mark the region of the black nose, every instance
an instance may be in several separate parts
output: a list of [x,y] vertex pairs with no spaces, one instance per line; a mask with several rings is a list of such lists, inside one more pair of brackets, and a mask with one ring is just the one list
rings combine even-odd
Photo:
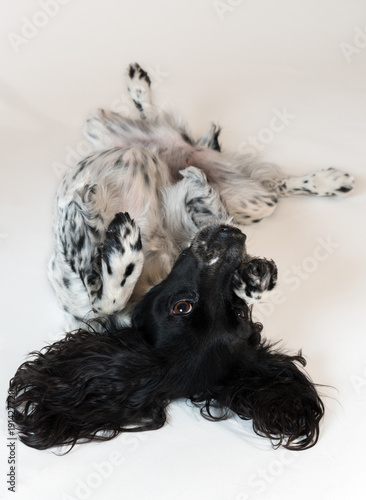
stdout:
[[193,241],[198,241],[213,240],[228,236],[236,236],[240,239],[246,240],[245,234],[240,231],[237,227],[220,224],[214,224],[216,225],[207,226],[197,233]]
[[231,263],[230,267],[239,266],[244,256],[246,235],[237,228],[229,225],[212,225],[204,228],[196,235],[192,243],[191,248],[193,253],[200,261],[209,265],[220,264],[225,260],[228,264]]
[[246,235],[237,228],[233,226],[225,225],[212,225],[206,227],[199,232],[195,237],[193,241],[196,242],[202,242],[207,244],[211,244],[216,241],[223,241],[229,238],[236,239],[244,244],[246,239]]
[[243,233],[237,228],[233,226],[223,225],[222,226],[218,226],[218,232],[217,230],[218,235],[222,234],[222,233],[230,235],[237,235],[240,239],[244,238],[244,243],[246,239],[246,235]]

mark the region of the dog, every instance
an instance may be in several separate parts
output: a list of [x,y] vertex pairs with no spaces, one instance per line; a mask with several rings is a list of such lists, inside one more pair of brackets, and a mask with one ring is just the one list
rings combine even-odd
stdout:
[[317,444],[324,407],[315,385],[301,367],[307,363],[300,352],[293,356],[283,353],[261,337],[262,325],[252,319],[252,305],[273,289],[277,279],[276,265],[272,260],[248,255],[245,244],[246,237],[239,227],[257,222],[273,213],[280,197],[295,194],[331,196],[349,192],[355,183],[351,176],[332,168],[302,177],[286,177],[276,168],[246,156],[222,152],[219,142],[220,128],[215,125],[200,139],[194,140],[181,119],[160,110],[151,102],[150,77],[138,64],[130,64],[127,75],[129,93],[139,115],[135,120],[115,113],[99,110],[87,121],[85,132],[96,150],[67,173],[57,192],[56,246],[49,268],[49,276],[71,331],[65,338],[46,347],[20,366],[10,385],[8,403],[23,442],[37,449],[66,445],[72,448],[76,443],[110,439],[122,432],[153,430],[162,427],[167,420],[166,407],[177,398],[190,399],[200,410],[203,417],[215,421],[235,415],[252,422],[255,433],[270,439],[273,445],[293,450],[307,449]]

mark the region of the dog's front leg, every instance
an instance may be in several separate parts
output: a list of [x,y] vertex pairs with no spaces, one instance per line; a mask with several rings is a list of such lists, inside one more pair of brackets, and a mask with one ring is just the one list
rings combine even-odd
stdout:
[[139,230],[131,219],[128,213],[118,213],[108,227],[103,245],[94,259],[91,268],[82,272],[81,276],[89,295],[91,305],[94,313],[101,316],[116,314],[125,307],[133,291],[142,270],[144,259]]
[[165,190],[164,195],[164,207],[166,215],[166,224],[169,231],[173,238],[181,249],[188,245],[199,229],[211,224],[226,224],[230,222],[229,216],[219,194],[208,182],[205,174],[202,170],[191,166],[179,172],[181,173],[182,179],[176,184]]
[[263,299],[264,295],[275,287],[277,280],[277,268],[273,260],[269,260],[262,258],[252,258],[254,259],[247,260],[237,272],[234,277],[234,293],[248,304],[252,304]]

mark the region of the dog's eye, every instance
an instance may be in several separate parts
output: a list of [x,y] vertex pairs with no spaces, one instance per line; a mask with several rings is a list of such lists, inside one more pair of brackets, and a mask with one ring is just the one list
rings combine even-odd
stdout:
[[176,315],[186,315],[192,312],[193,308],[193,303],[187,300],[182,300],[184,301],[178,301],[173,307],[171,311],[171,314]]
[[235,307],[234,309],[234,313],[239,317],[244,319],[246,315],[245,316],[245,311],[242,309],[238,307]]

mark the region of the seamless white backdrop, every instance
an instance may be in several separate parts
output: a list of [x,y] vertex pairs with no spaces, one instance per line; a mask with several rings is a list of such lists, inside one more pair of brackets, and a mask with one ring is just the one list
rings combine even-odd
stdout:
[[[265,325],[265,335],[273,341],[281,339],[290,351],[302,350],[308,361],[307,370],[316,382],[330,386],[322,388],[326,410],[320,441],[312,450],[298,453],[272,449],[267,442],[254,436],[250,423],[234,420],[218,423],[205,422],[184,400],[171,405],[169,423],[157,432],[118,437],[109,443],[80,445],[66,456],[32,450],[16,442],[16,498],[30,500],[69,499],[188,500],[364,499],[366,485],[364,467],[366,393],[365,282],[366,38],[366,4],[361,0],[187,0],[181,2],[137,0],[20,0],[11,3],[1,0],[0,139],[1,150],[0,215],[0,269],[1,399],[4,403],[8,381],[28,353],[63,336],[62,317],[45,273],[52,246],[52,220],[54,192],[63,172],[89,150],[81,129],[90,111],[100,106],[128,112],[123,78],[126,66],[136,60],[152,75],[154,98],[161,106],[181,108],[194,133],[202,133],[213,120],[223,125],[222,141],[224,149],[250,150],[282,166],[288,174],[299,175],[333,165],[357,177],[355,192],[341,199],[285,198],[271,218],[246,229],[249,252],[273,258],[279,266],[280,281],[276,295],[255,312]],[[8,490],[9,454],[6,410],[1,412],[0,497],[13,498]]]

